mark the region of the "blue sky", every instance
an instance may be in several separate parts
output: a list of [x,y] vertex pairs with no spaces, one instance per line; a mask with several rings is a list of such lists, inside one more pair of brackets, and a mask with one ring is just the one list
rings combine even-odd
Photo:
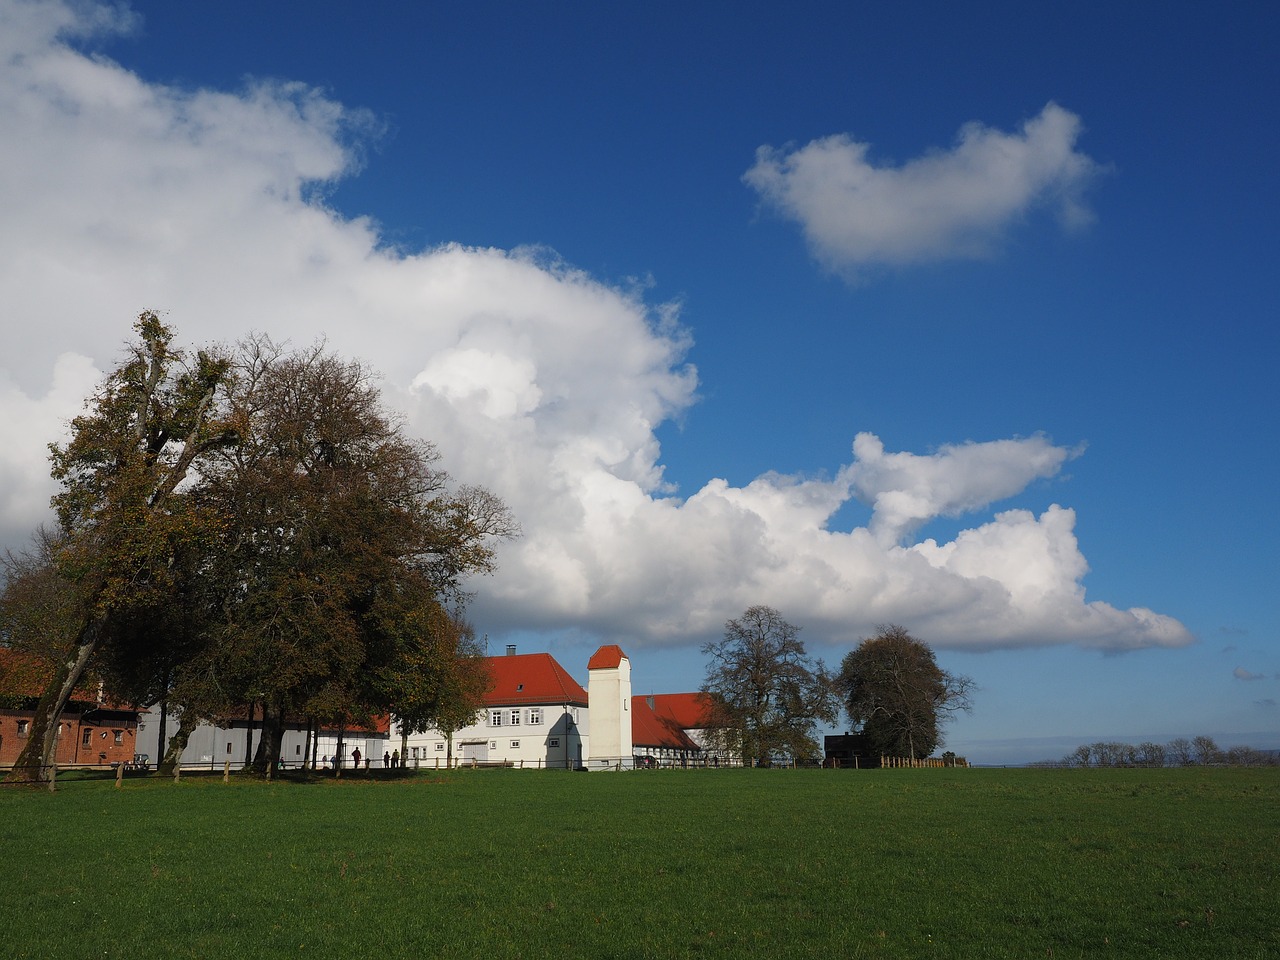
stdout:
[[1081,741],[1212,734],[1222,741],[1280,748],[1280,605],[1273,497],[1280,435],[1275,329],[1280,15],[1263,4],[986,5],[686,4],[449,5],[282,3],[71,5],[0,0],[0,127],[0,287],[8,307],[0,347],[0,538],[20,544],[50,493],[42,449],[113,359],[139,309],[162,308],[186,340],[233,339],[255,329],[305,344],[318,336],[377,367],[410,428],[436,441],[458,479],[488,484],[514,507],[526,533],[478,589],[472,615],[493,642],[550,649],[578,674],[596,643],[619,642],[632,659],[638,693],[696,688],[703,672],[698,646],[751,602],[776,605],[829,664],[881,622],[898,621],[935,646],[944,665],[979,682],[975,712],[952,726],[949,745],[981,762],[1059,757]]

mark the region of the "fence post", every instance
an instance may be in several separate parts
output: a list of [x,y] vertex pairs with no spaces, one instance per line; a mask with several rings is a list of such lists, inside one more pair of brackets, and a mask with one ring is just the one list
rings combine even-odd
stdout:
[[120,789],[122,786],[124,768],[124,764],[121,762],[117,764],[116,773],[116,789]]

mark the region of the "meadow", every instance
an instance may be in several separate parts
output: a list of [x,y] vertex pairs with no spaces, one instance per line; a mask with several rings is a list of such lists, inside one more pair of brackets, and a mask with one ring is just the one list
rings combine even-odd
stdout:
[[640,771],[614,774],[482,770],[359,779],[264,783],[245,778],[127,779],[119,790],[112,781],[60,780],[58,793],[0,788],[0,843],[6,882],[0,900],[0,958],[351,957],[541,958],[940,957],[956,958],[1113,957],[1255,958],[1280,957],[1280,770],[1191,768],[1163,770]]

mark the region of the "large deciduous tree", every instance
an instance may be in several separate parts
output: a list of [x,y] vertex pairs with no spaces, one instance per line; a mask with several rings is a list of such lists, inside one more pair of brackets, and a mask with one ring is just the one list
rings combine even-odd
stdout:
[[[48,654],[51,675],[38,705],[27,743],[10,774],[10,780],[47,780],[62,711],[95,655],[129,633],[136,638],[149,613],[161,609],[185,566],[182,557],[198,554],[217,531],[218,516],[202,507],[188,484],[207,455],[235,439],[234,425],[220,418],[219,396],[229,367],[226,357],[205,350],[191,356],[172,347],[172,331],[152,312],[143,312],[135,324],[136,337],[123,364],[105,379],[82,413],[72,421],[70,441],[51,447],[52,474],[61,486],[53,500],[58,526],[42,543],[48,564],[42,572],[31,566],[17,584],[22,589],[39,585],[46,599],[56,595],[63,638]],[[164,644],[161,633],[146,633],[149,643]]]
[[912,758],[929,756],[942,742],[941,722],[958,712],[971,710],[972,679],[952,674],[939,667],[932,649],[897,625],[882,626],[876,636],[864,640],[845,657],[836,681],[850,720],[868,739],[872,747],[883,755]]
[[727,621],[722,639],[705,644],[701,651],[710,657],[702,692],[709,698],[707,746],[739,755],[745,764],[768,763],[778,757],[802,758],[815,756],[819,749],[812,733],[817,722],[835,722],[838,704],[830,678],[821,662],[810,659],[799,636],[799,628],[785,620],[776,609],[759,605],[748,608],[741,617]]
[[469,662],[458,654],[458,631],[441,628],[459,615],[466,598],[465,577],[493,569],[495,539],[514,535],[516,527],[503,503],[479,487],[452,491],[434,446],[408,437],[385,409],[372,374],[358,363],[335,357],[320,345],[288,354],[261,337],[243,345],[230,387],[231,408],[242,432],[240,443],[221,452],[207,476],[206,495],[228,522],[208,574],[220,591],[210,628],[212,640],[193,675],[207,690],[210,682],[239,702],[262,704],[264,737],[254,765],[268,770],[276,763],[287,717],[330,721],[363,720],[402,709],[402,701],[421,713],[424,688],[446,688]]
[[417,721],[466,709],[477,683],[463,622],[467,577],[493,569],[495,541],[518,532],[503,502],[481,487],[452,488],[433,445],[409,438],[385,409],[370,371],[317,347],[289,353],[259,336],[232,352],[201,352],[191,357],[171,347],[172,332],[151,313],[143,313],[127,361],[105,381],[73,424],[69,443],[51,448],[58,529],[44,533],[28,554],[7,557],[0,627],[6,639],[44,657],[52,675],[12,778],[46,779],[62,708],[91,663],[112,694],[138,702],[170,702],[180,714],[179,745],[198,720],[230,718],[261,704],[264,734],[255,765],[269,770],[276,763],[287,717],[342,723],[394,712],[401,702]]

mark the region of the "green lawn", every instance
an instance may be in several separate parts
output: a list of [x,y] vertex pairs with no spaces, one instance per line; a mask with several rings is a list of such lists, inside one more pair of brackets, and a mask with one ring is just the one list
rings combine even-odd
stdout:
[[1148,771],[960,770],[816,771],[738,770],[609,774],[484,770],[383,781],[348,779],[301,784],[201,779],[61,783],[57,794],[0,788],[0,844],[7,882],[0,898],[0,958],[335,957],[599,958],[686,957],[1068,958],[1084,957],[1280,958],[1280,770],[1189,769]]

